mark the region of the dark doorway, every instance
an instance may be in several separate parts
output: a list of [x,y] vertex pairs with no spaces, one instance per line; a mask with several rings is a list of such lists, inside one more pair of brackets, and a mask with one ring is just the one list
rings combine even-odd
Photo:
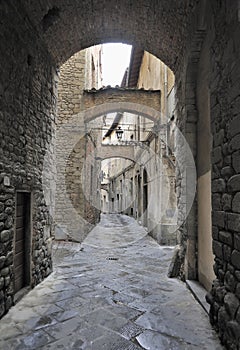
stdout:
[[147,227],[148,223],[148,215],[147,211],[148,203],[148,181],[147,172],[144,168],[143,175],[143,225]]
[[14,277],[15,275],[14,284],[14,288],[15,294],[24,287],[30,284],[30,253],[31,231],[31,197],[30,193],[22,192],[17,192],[16,203],[16,222],[15,239],[14,262]]

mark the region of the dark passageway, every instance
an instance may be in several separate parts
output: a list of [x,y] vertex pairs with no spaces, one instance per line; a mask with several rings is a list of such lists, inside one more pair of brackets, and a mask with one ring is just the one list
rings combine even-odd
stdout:
[[[122,349],[132,349],[145,346],[148,338],[168,348],[170,342],[177,348],[216,349],[212,326],[227,349],[240,350],[240,64],[240,4],[238,0],[188,0],[184,1],[154,0],[81,0],[10,0],[0,2],[0,266],[0,348],[34,349],[59,342],[76,342],[73,348],[87,347],[87,341],[94,341],[93,345],[97,350],[113,337],[123,343]],[[127,141],[148,143],[148,149],[161,154],[169,171],[169,203],[160,222],[162,207],[157,207],[160,191],[166,187],[163,180],[157,191],[152,186],[152,175],[161,175],[161,169],[151,162],[148,170],[143,162],[110,179],[108,189],[110,206],[132,216],[145,225],[155,241],[145,236],[125,248],[112,247],[111,256],[105,247],[81,246],[77,243],[58,245],[67,252],[53,274],[53,261],[58,255],[55,239],[58,235],[65,239],[76,237],[67,229],[70,223],[80,242],[99,220],[101,206],[92,206],[91,199],[101,200],[99,173],[102,159],[108,159],[96,153],[99,138],[95,129],[87,130],[87,124],[94,123],[112,113],[137,113],[136,129],[127,131],[126,114],[122,119],[118,118]],[[82,51],[95,45],[115,42],[132,45],[136,57],[130,61],[131,68],[124,76],[129,88],[137,91],[126,91],[124,102],[121,89],[105,89],[98,86],[96,76],[92,75],[94,86],[84,88],[78,72],[85,74],[81,65],[86,57]],[[205,288],[209,305],[209,322],[182,282],[167,279],[163,266],[168,267],[171,251],[154,243],[170,244],[166,235],[175,222],[177,212],[177,229],[170,241],[177,240],[176,261],[174,275],[184,282],[198,283]],[[151,85],[150,73],[156,77],[151,55],[155,55],[175,76],[170,93],[167,84],[170,72],[166,69],[161,75],[164,85],[157,93]],[[70,124],[71,134],[64,135],[60,148],[65,158],[59,157],[63,170],[57,183],[59,154],[56,146],[59,127],[67,118],[86,136],[82,141]],[[149,115],[149,109],[156,116],[164,117],[164,130],[160,118],[152,118],[156,137],[150,132],[142,139],[144,132],[137,121]],[[76,79],[65,80],[62,73],[62,90],[60,79],[62,66],[72,69],[73,64]],[[134,185],[138,191],[134,204],[122,211],[123,199],[132,196]],[[79,175],[85,167],[87,198],[79,185]],[[92,70],[96,72],[101,66],[101,57],[96,53],[99,60],[90,60]],[[174,108],[162,110],[164,96],[174,103]],[[19,295],[35,288],[15,306]],[[91,161],[85,162],[85,150],[93,155]],[[145,66],[146,75],[133,76]],[[125,230],[117,226],[118,218],[112,224],[120,233]],[[109,191],[112,184],[117,188],[116,196]],[[114,302],[119,293],[129,296]],[[129,184],[127,192],[122,192],[124,181]],[[186,143],[192,155],[186,154]],[[51,257],[53,243],[55,258]],[[144,180],[144,166],[148,172]],[[58,203],[68,207],[64,211]],[[156,139],[169,141],[156,143]],[[70,181],[73,174],[77,182]],[[136,226],[138,233],[144,228]],[[174,139],[174,147],[168,147]],[[103,230],[104,224],[95,230]],[[96,339],[92,338],[93,328]]]

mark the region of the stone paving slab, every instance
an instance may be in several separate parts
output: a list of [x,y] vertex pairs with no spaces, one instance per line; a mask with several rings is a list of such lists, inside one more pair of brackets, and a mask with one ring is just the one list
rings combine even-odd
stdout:
[[[54,247],[54,272],[44,281],[20,300],[0,321],[0,349],[9,350],[37,349],[110,350],[136,350],[140,349],[161,350],[188,350],[195,349],[218,350],[223,349],[216,334],[212,329],[206,313],[197,302],[183,282],[167,278],[167,272],[173,252],[173,247],[161,247],[151,238],[138,232],[143,229],[131,218],[105,215],[102,222],[94,229],[101,243],[100,247],[92,244],[93,236],[81,244],[70,242],[55,242]],[[109,248],[109,227],[112,228],[113,245]],[[131,244],[127,245],[122,243],[131,232]],[[104,230],[105,224],[108,230]],[[116,238],[117,234],[122,237]]]

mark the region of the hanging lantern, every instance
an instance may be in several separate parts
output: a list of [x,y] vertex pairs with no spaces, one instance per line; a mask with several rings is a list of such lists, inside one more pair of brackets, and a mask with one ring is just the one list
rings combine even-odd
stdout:
[[122,131],[121,127],[120,125],[116,131],[117,139],[120,141],[122,139],[123,133],[123,129]]

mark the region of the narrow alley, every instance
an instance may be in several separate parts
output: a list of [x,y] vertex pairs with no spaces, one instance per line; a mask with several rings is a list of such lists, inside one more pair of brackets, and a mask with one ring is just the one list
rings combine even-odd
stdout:
[[0,349],[8,350],[45,349],[124,350],[135,350],[139,349],[162,350],[166,349],[187,350],[197,349],[216,350],[222,349],[216,333],[210,327],[207,314],[194,298],[184,283],[176,279],[168,279],[167,273],[173,252],[173,247],[159,246],[134,219],[125,215],[115,214],[102,214],[100,222],[82,244],[71,242],[55,242],[53,251],[54,263],[54,269],[53,273],[21,299],[0,322],[0,332],[1,336]]

